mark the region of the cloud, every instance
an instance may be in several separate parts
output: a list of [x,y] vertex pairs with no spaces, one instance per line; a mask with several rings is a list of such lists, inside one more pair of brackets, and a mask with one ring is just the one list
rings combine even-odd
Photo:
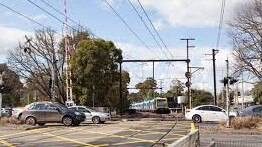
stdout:
[[5,54],[7,54],[7,52],[13,49],[18,45],[19,41],[22,41],[22,39],[27,33],[27,35],[31,33],[30,32],[24,31],[16,28],[12,28],[8,27],[0,26],[0,31],[2,34],[0,37],[0,46],[2,57]]
[[[213,27],[217,26],[220,18],[220,12],[221,8],[222,0],[167,0],[163,1],[155,0],[140,0],[145,9],[150,10],[149,12],[155,12],[155,17],[159,18],[153,23],[156,24],[160,24],[161,27],[161,22],[166,22],[164,23],[169,24],[175,27]],[[229,0],[231,1],[226,1],[225,14],[225,20],[230,18],[235,7],[235,6],[239,4],[240,2],[239,0]],[[240,1],[243,2],[248,1],[246,0]],[[158,19],[161,18],[161,20]]]

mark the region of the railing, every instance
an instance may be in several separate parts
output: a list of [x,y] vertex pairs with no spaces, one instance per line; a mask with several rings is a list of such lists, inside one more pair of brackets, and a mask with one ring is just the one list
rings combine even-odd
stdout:
[[198,147],[200,146],[199,137],[199,130],[196,130],[192,132],[178,140],[169,145],[168,147]]
[[250,142],[252,141],[223,141],[213,140],[209,145],[208,147],[262,147],[262,142],[254,141]]

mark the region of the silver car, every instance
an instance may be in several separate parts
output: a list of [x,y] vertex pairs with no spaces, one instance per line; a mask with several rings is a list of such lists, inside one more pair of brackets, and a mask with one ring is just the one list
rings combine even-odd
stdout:
[[85,106],[72,106],[68,108],[71,109],[84,113],[86,117],[86,120],[84,121],[92,122],[96,124],[100,123],[104,123],[104,122],[109,120],[111,119],[111,115],[108,113],[98,112],[92,109]]
[[255,106],[251,106],[244,109],[240,111],[239,110],[237,116],[241,117],[246,116],[258,116],[262,117],[262,105],[253,105]]

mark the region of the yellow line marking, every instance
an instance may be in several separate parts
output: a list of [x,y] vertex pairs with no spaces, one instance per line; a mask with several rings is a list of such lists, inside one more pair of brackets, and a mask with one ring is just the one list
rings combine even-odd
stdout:
[[9,147],[14,147],[13,144],[10,143],[6,141],[1,139],[0,142],[2,145]]
[[33,132],[39,132],[48,128],[44,128],[42,129],[28,130],[16,133],[9,134],[3,135],[0,136],[0,138],[6,137],[10,137],[11,136],[23,134]]
[[114,137],[120,138],[131,139],[140,141],[149,142],[156,143],[154,142],[158,140],[146,140],[137,138],[129,137],[128,137],[117,135],[104,133],[102,132],[88,131],[88,132],[101,134]]
[[131,144],[135,143],[146,142],[144,141],[132,141],[134,142],[130,142],[116,143],[111,145],[120,145]]
[[60,136],[48,133],[42,133],[53,137],[54,137],[67,141],[79,144],[87,146],[98,147],[96,145],[88,144],[89,143],[84,143],[74,139],[70,139],[65,137]]

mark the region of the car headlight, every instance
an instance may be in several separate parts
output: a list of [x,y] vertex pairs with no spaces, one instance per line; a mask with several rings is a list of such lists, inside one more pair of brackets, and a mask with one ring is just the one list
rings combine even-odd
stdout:
[[75,112],[75,115],[80,115],[82,113],[78,112]]

